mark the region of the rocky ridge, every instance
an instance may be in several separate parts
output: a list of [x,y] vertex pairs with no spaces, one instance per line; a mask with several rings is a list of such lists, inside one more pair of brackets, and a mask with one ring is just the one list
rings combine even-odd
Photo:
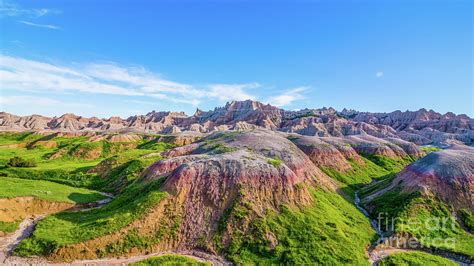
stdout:
[[437,197],[459,209],[464,208],[474,212],[474,148],[463,145],[454,145],[446,149],[431,153],[410,165],[398,174],[386,191],[394,190],[394,188],[401,187],[402,191],[407,193],[418,192],[428,196]]
[[381,138],[397,138],[409,141],[419,145],[461,143],[470,144],[474,143],[474,120],[466,115],[456,115],[452,113],[441,114],[423,109],[416,111],[396,111],[389,113],[374,113],[360,112],[345,109],[339,112],[332,108],[312,109],[305,109],[297,111],[289,111],[255,101],[248,100],[228,102],[225,106],[205,112],[198,109],[192,116],[188,116],[183,112],[151,112],[145,115],[137,115],[124,119],[117,117],[111,117],[107,119],[87,118],[71,114],[65,114],[59,117],[50,118],[38,115],[26,116],[22,117],[0,111],[0,131],[39,131],[84,132],[92,131],[105,132],[123,132],[173,134],[185,131],[204,133],[227,130],[248,130],[258,128],[262,128],[311,136],[327,137],[332,136],[338,137],[363,134]]

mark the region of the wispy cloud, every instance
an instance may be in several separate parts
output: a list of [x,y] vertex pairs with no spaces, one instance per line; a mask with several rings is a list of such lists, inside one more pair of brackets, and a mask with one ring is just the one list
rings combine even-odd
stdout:
[[157,103],[152,101],[148,101],[136,100],[125,100],[124,102],[136,104],[143,105],[157,105]]
[[25,25],[36,27],[37,27],[52,29],[56,30],[61,29],[57,26],[48,24],[39,24],[26,21],[21,21],[23,20],[17,22],[24,24]]
[[54,99],[45,97],[27,96],[2,96],[0,99],[0,105],[11,105],[13,106],[18,105],[22,105],[45,106],[56,106],[77,107],[91,107],[91,105],[78,103],[72,103],[59,101]]
[[249,83],[245,84],[217,84],[209,85],[209,89],[207,93],[209,97],[218,99],[221,102],[225,102],[233,100],[243,100],[252,99],[252,100],[256,99],[256,96],[249,94],[246,90],[259,88],[261,85],[257,83]]
[[9,42],[17,47],[23,48],[25,45],[25,43],[21,41],[17,40],[13,40]]
[[37,18],[42,17],[48,14],[57,14],[61,13],[60,11],[56,9],[40,8],[30,9],[21,7],[21,6],[14,3],[10,1],[0,0],[0,17],[20,17]]
[[[53,64],[46,62],[32,60],[0,54],[0,87],[10,90],[39,92],[84,93],[130,96],[129,100],[137,100],[139,96],[141,100],[152,99],[157,99],[169,102],[197,106],[203,102],[207,102],[211,100],[223,103],[227,101],[252,99],[259,100],[257,90],[263,89],[262,85],[258,83],[193,85],[170,80],[139,66],[123,66],[113,62],[105,63],[88,63],[64,65]],[[284,106],[305,98],[301,95],[308,87],[298,87],[268,98],[266,102],[278,106]]]
[[301,94],[308,89],[310,88],[306,87],[298,87],[293,89],[292,89],[285,92],[279,95],[273,96],[268,99],[267,102],[271,104],[276,106],[281,107],[289,105],[298,100],[302,100],[305,97]]
[[111,84],[100,82],[85,74],[71,68],[35,61],[15,57],[0,55],[0,83],[2,88],[9,89],[36,91],[76,91],[94,93],[128,95],[144,95],[142,93]]
[[375,74],[377,78],[379,78],[383,77],[384,73],[383,71],[379,71]]
[[226,101],[235,100],[256,99],[255,95],[251,94],[247,90],[260,87],[259,83],[237,84],[212,84],[199,86],[181,83],[166,79],[141,67],[134,66],[130,67],[121,66],[115,63],[92,63],[69,66],[64,66],[5,55],[0,55],[0,84],[2,88],[13,90],[31,91],[66,92],[78,92],[132,96],[140,96],[196,106],[203,101],[211,100]]

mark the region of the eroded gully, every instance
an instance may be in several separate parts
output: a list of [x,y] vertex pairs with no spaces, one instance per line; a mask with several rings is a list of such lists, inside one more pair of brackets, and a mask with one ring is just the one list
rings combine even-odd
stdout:
[[[143,255],[139,255],[127,257],[106,258],[91,260],[78,260],[68,263],[52,263],[41,257],[23,257],[13,256],[13,251],[22,240],[28,238],[34,231],[36,225],[44,216],[28,217],[19,225],[19,229],[13,233],[2,237],[0,237],[0,265],[59,265],[85,266],[96,265],[125,265],[153,257],[170,254],[175,255],[180,255],[195,259],[196,260],[202,262],[210,262],[214,265],[233,265],[229,262],[222,257],[195,250],[191,250],[160,252]],[[85,211],[102,207],[111,201],[114,197],[110,194],[100,193],[108,198],[89,204],[75,207],[70,211]]]
[[396,247],[392,247],[382,244],[386,238],[384,233],[376,220],[372,219],[366,209],[362,207],[359,196],[357,191],[354,196],[354,203],[357,209],[365,215],[369,220],[374,230],[376,231],[379,238],[369,247],[368,252],[369,257],[369,261],[371,265],[378,265],[379,261],[388,256],[395,253],[414,251],[414,250],[424,252],[430,254],[444,257],[459,264],[460,265],[465,266],[474,265],[472,264],[452,258],[458,256],[458,254],[448,252],[444,252],[441,254],[436,254],[427,249],[405,249]]

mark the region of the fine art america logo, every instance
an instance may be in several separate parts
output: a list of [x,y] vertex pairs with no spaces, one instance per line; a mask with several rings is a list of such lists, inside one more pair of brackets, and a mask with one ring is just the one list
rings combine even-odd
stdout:
[[[441,237],[444,235],[449,235],[445,232],[456,231],[456,220],[452,217],[442,217],[430,216],[425,219],[413,218],[390,217],[388,213],[381,212],[383,213],[378,213],[377,220],[375,221],[378,231],[381,236],[377,243],[386,246],[407,249],[422,249],[425,247],[442,246],[451,249],[455,249],[456,240],[455,238],[447,237]],[[419,238],[416,237],[417,234],[426,236]],[[408,233],[400,233],[390,234],[394,232],[410,232]],[[391,236],[387,237],[386,238],[386,234]]]

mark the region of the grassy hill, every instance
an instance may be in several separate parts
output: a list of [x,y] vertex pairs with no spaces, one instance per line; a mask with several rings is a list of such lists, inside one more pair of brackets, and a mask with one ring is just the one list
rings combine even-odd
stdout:
[[[115,199],[101,208],[80,212],[61,212],[53,214],[38,223],[32,236],[23,240],[14,253],[22,256],[41,255],[55,261],[65,261],[126,255],[178,249],[197,249],[221,255],[238,264],[335,264],[368,265],[367,248],[377,237],[369,221],[353,204],[354,192],[364,188],[359,195],[367,196],[391,184],[397,172],[416,159],[394,143],[379,144],[376,139],[363,139],[364,146],[358,146],[358,138],[353,138],[350,145],[342,138],[337,139],[344,145],[335,146],[330,142],[319,144],[311,139],[305,140],[312,149],[304,152],[283,134],[262,130],[246,132],[218,132],[185,149],[173,150],[174,157],[164,158],[158,153],[173,148],[174,144],[161,142],[157,136],[139,136],[128,142],[113,142],[106,136],[95,137],[75,136],[47,136],[28,133],[0,135],[0,173],[9,184],[0,194],[5,197],[27,195],[50,200],[62,198],[78,203],[94,199],[96,190],[114,193]],[[389,196],[375,202],[375,209],[389,209],[399,215],[409,215],[422,204],[406,197]],[[324,164],[318,165],[318,149],[336,152],[335,147],[342,152],[351,151],[337,160],[330,156]],[[404,156],[391,156],[363,153],[360,149],[380,145],[388,152],[396,151]],[[14,156],[35,161],[36,167],[10,167],[7,162]],[[173,257],[160,257],[144,261],[145,265],[164,263],[188,263]],[[425,210],[445,213],[444,205]],[[468,226],[472,218],[467,211],[464,221]],[[13,225],[1,224],[7,231]],[[410,206],[414,208],[392,208],[396,206]],[[460,235],[459,241],[470,239]]]
[[0,177],[0,182],[3,186],[0,186],[0,198],[10,198],[31,196],[50,201],[73,203],[86,203],[96,201],[104,198],[104,196],[93,190],[82,188],[77,188],[52,182],[40,180],[31,180],[7,177]]

